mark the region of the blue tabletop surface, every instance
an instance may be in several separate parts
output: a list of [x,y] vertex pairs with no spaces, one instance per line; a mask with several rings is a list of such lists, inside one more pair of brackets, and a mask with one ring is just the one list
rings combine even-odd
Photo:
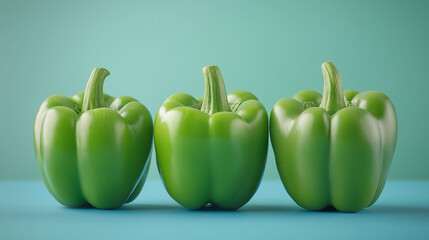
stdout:
[[184,209],[170,198],[160,181],[150,180],[146,184],[140,196],[132,203],[126,205],[118,210],[72,209],[61,206],[52,198],[41,181],[0,182],[0,239],[201,239],[429,239],[429,181],[389,181],[377,203],[371,207],[357,213],[321,212],[306,211],[295,204],[287,194],[280,181],[263,181],[258,191],[248,204],[237,211],[221,211],[207,210],[193,211]]

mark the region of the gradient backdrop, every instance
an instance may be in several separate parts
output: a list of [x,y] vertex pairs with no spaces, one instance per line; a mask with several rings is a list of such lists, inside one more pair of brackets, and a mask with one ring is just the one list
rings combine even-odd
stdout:
[[[198,97],[203,95],[204,83],[201,68],[207,65],[218,65],[223,74],[228,92],[240,89],[252,91],[269,111],[278,99],[291,96],[303,89],[323,90],[321,63],[327,60],[333,61],[340,71],[345,89],[382,91],[390,97],[396,106],[399,122],[399,138],[389,177],[393,179],[429,179],[428,107],[426,103],[429,86],[429,1],[230,1],[40,1],[0,0],[0,179],[41,179],[34,154],[32,134],[33,122],[39,106],[46,97],[55,94],[72,95],[83,90],[93,67],[105,67],[112,73],[105,82],[105,91],[113,96],[128,95],[135,97],[148,107],[154,117],[165,98],[176,92],[186,92]],[[265,179],[278,179],[273,153],[270,145]],[[150,173],[150,178],[159,179],[153,157]]]

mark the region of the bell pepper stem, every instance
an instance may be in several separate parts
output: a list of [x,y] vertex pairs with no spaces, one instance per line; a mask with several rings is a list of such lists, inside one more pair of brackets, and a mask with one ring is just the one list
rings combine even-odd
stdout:
[[205,91],[201,107],[201,111],[205,112],[206,114],[211,115],[218,112],[229,112],[231,111],[229,107],[226,91],[224,83],[223,78],[219,69],[217,66],[207,66],[202,69],[205,80]]
[[89,110],[97,108],[104,107],[104,101],[103,86],[105,78],[111,73],[106,69],[102,68],[94,68],[87,83],[86,89],[85,90],[83,102],[82,107],[82,112],[85,112]]
[[332,62],[327,61],[322,64],[322,70],[324,78],[324,87],[323,96],[321,102],[320,107],[326,110],[328,114],[332,115],[333,114],[345,107],[345,102],[344,98],[343,93],[342,83],[340,75],[337,69]]

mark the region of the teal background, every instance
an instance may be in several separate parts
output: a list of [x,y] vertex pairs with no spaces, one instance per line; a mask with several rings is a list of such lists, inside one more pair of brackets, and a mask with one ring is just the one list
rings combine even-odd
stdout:
[[[396,106],[399,122],[399,138],[389,177],[397,179],[429,179],[428,112],[426,104],[426,93],[429,87],[429,1],[201,1],[11,1],[0,0],[0,179],[41,179],[34,154],[32,134],[33,122],[39,106],[46,97],[55,94],[71,95],[83,91],[93,66],[104,67],[112,72],[105,82],[105,92],[114,96],[129,95],[138,99],[148,107],[153,117],[165,98],[176,92],[186,92],[198,97],[203,95],[204,84],[201,68],[207,65],[218,65],[222,71],[228,92],[241,89],[253,92],[269,111],[278,99],[291,96],[303,89],[323,90],[323,81],[320,66],[323,61],[332,60],[340,70],[345,89],[382,91],[390,97]],[[278,179],[271,146],[264,178]],[[159,178],[153,157],[149,178]]]

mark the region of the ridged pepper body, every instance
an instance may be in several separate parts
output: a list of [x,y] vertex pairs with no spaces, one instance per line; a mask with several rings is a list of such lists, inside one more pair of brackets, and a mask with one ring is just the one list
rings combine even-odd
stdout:
[[[214,85],[221,84],[220,90],[213,85],[212,91],[207,91],[207,81],[205,98],[199,101],[188,94],[178,93],[171,96],[164,102],[155,119],[155,131],[154,136],[158,167],[162,178],[168,192],[175,200],[183,206],[190,209],[199,209],[210,203],[220,208],[227,209],[236,209],[248,202],[258,188],[265,167],[268,139],[268,117],[264,107],[253,94],[245,91],[238,91],[231,93],[226,99],[225,89],[221,78],[222,83],[214,83]],[[220,103],[214,95],[208,100],[208,92],[223,99]],[[219,71],[215,66],[210,71]],[[217,109],[222,111],[213,111]]]
[[[278,170],[286,190],[296,203],[307,209],[314,210],[321,210],[331,206],[340,211],[349,212],[355,212],[373,204],[379,197],[385,184],[397,139],[397,122],[395,109],[389,98],[382,93],[374,91],[365,92],[345,91],[343,97],[341,80],[333,65],[327,65],[325,77],[325,89],[324,96],[312,90],[306,90],[298,93],[292,98],[283,98],[275,104],[271,113],[270,124],[270,133]],[[327,86],[330,79],[333,86]],[[329,90],[334,96],[328,97]]]
[[[80,93],[70,98],[60,95],[51,96],[43,102],[37,114],[34,126],[34,140],[36,156],[44,181],[48,189],[58,202],[68,207],[79,207],[88,204],[98,208],[109,209],[116,208],[135,199],[141,190],[147,175],[149,167],[153,128],[151,116],[148,110],[140,103],[132,97],[124,96],[114,98],[102,92],[102,87],[98,86],[101,90],[97,93],[99,102],[94,105],[92,100],[85,101],[86,93]],[[94,69],[101,71],[106,69]]]

